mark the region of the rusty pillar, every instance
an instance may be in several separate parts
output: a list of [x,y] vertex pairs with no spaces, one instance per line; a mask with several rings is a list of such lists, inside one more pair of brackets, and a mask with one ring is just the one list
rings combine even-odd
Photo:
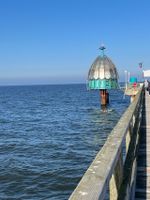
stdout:
[[107,100],[106,98],[107,104],[109,104],[109,94],[107,90],[106,91],[106,96]]
[[106,89],[102,89],[101,91],[100,89],[101,102],[101,106],[106,106],[109,102],[109,94],[107,90]]

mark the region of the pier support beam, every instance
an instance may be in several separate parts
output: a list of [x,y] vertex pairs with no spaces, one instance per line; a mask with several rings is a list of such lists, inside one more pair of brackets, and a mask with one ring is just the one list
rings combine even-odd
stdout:
[[122,183],[123,177],[123,163],[122,152],[120,152],[120,155],[118,161],[114,170],[114,173],[113,173],[109,183],[110,199],[111,200],[117,200],[118,198],[119,190]]

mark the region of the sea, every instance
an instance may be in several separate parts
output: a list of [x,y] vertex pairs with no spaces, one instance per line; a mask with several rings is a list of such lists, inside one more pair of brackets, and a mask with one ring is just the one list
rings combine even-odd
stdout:
[[123,90],[110,90],[110,103],[105,112],[100,109],[100,102],[99,91],[88,91],[85,84],[69,84],[67,85],[16,86],[1,86],[0,89],[0,200],[43,200],[47,199],[54,200],[64,200],[68,199],[97,153],[102,147],[111,131],[125,110],[129,105],[129,97],[124,97]]

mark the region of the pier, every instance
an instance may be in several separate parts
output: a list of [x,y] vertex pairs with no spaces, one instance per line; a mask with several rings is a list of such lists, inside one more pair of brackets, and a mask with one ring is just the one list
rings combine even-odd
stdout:
[[142,115],[142,119],[140,129],[141,138],[140,136],[138,155],[137,158],[137,177],[136,182],[135,199],[139,200],[142,199],[150,199],[150,98],[148,94],[146,92],[145,96],[145,100],[143,103]]
[[120,119],[117,124],[111,132],[101,150],[97,154],[91,165],[89,167],[82,178],[70,197],[69,200],[101,200],[105,199],[116,200],[127,200],[134,199],[139,200],[150,199],[150,144],[149,146],[150,138],[150,98],[148,94],[141,87],[138,92],[134,99]]

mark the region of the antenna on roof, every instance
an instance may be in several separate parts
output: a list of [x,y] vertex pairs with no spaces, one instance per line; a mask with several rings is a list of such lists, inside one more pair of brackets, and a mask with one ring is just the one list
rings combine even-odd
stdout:
[[99,49],[102,51],[102,55],[104,56],[104,51],[106,48],[103,43],[102,43]]

